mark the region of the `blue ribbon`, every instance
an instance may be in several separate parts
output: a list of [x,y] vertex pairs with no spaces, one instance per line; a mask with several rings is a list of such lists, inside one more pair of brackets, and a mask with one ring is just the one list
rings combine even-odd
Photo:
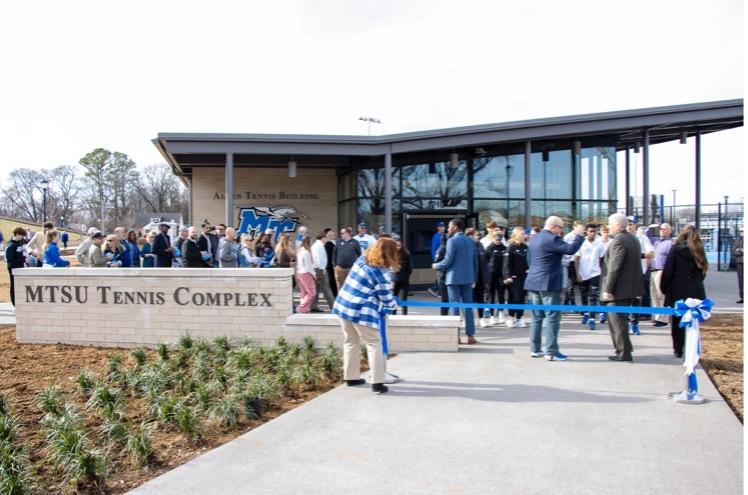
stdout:
[[386,313],[382,312],[379,316],[379,330],[382,343],[383,353],[386,359],[389,353],[387,336],[386,329]]
[[576,311],[589,312],[635,314],[653,314],[674,315],[674,308],[664,307],[610,306],[559,305],[508,304],[466,303],[425,302],[419,301],[403,301],[396,297],[398,305],[412,307],[439,307],[467,309],[502,309],[525,310],[565,311],[572,312]]
[[[681,321],[679,325],[680,328],[692,327],[694,320],[698,320],[702,324],[705,320],[702,310],[711,313],[714,302],[709,299],[704,299],[699,306],[692,307],[688,306],[683,299],[676,301],[673,311],[674,315],[681,318]],[[692,319],[683,320],[683,316],[690,312]]]

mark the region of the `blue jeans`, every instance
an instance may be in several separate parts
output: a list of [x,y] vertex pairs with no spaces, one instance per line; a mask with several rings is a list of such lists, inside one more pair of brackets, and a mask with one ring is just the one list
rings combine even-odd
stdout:
[[[532,310],[532,319],[530,327],[530,344],[532,352],[541,352],[541,335],[545,343],[543,350],[546,354],[552,355],[558,352],[558,336],[560,325],[561,315],[561,311]],[[529,303],[535,305],[557,305],[561,303],[561,292],[535,291],[528,291]]]
[[[472,297],[473,291],[472,284],[468,284],[450,285],[446,285],[450,304],[451,303],[472,303],[473,301]],[[465,331],[467,336],[473,336],[475,333],[474,317],[472,309],[464,309]],[[451,308],[453,315],[459,315],[459,308]]]

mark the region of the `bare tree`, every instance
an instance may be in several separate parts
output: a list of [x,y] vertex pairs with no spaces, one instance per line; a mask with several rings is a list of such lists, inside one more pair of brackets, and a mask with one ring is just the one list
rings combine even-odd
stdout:
[[45,177],[44,171],[25,168],[18,168],[11,172],[2,191],[3,202],[9,206],[8,210],[14,212],[13,216],[17,216],[32,221],[41,221],[43,216],[42,207],[42,191],[40,184]]
[[184,189],[168,165],[164,164],[156,164],[145,167],[139,174],[138,180],[135,184],[136,191],[138,195],[143,202],[145,207],[154,212],[181,212],[186,201],[185,199]]

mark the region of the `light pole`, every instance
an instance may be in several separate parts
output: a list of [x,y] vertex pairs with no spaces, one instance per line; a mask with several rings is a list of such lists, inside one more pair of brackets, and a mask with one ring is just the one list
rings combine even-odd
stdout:
[[364,116],[362,116],[357,119],[360,121],[367,122],[368,124],[368,134],[370,137],[371,133],[371,125],[372,123],[381,124],[380,120],[376,118]]
[[43,211],[43,222],[47,222],[47,205],[46,207],[47,199],[47,191],[49,187],[49,181],[45,178],[40,182],[40,186],[43,192],[43,203],[42,207]]

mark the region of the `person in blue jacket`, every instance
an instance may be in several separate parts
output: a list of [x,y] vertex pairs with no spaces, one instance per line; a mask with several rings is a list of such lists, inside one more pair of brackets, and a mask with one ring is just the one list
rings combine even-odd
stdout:
[[57,242],[59,235],[58,231],[53,229],[48,231],[46,234],[43,265],[45,267],[69,267],[70,262],[61,258]]
[[133,230],[127,231],[127,236],[123,244],[126,245],[126,254],[128,258],[129,264],[128,266],[133,267],[140,267],[140,261],[141,255],[140,250],[137,243],[137,233]]
[[67,231],[63,231],[61,235],[61,241],[63,244],[63,246],[66,250],[69,239],[69,235]]
[[[473,303],[473,287],[477,278],[478,268],[478,259],[475,253],[475,244],[474,240],[464,235],[464,221],[458,218],[450,221],[448,229],[449,239],[447,243],[445,256],[443,260],[432,265],[433,270],[446,270],[446,285],[450,303]],[[474,312],[470,309],[464,310],[465,332],[468,338],[467,343],[471,345],[477,343],[475,337]],[[459,315],[459,309],[453,307],[452,314]]]
[[[576,237],[568,243],[562,239],[564,221],[559,216],[550,216],[545,223],[544,229],[530,240],[528,248],[528,260],[529,270],[523,287],[528,291],[529,303],[535,305],[560,305],[563,279],[562,255],[574,255],[584,242],[584,224],[580,223],[572,230]],[[531,357],[543,357],[550,361],[564,361],[569,359],[559,351],[558,338],[561,315],[560,311],[533,310],[530,332]],[[541,350],[541,330],[545,341],[545,348]]]
[[[445,234],[445,224],[442,220],[437,223],[437,232],[433,235],[431,243],[431,252],[432,262],[436,262],[437,254],[443,238]],[[440,297],[439,290],[439,279],[438,274],[434,282],[428,291],[432,296],[436,297]]]

